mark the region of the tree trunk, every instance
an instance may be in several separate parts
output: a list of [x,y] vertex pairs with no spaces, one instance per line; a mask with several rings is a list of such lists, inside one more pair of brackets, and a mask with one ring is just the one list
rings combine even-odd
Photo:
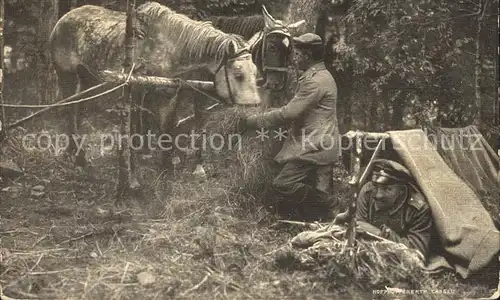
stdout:
[[314,33],[316,30],[316,25],[322,5],[322,0],[291,0],[286,14],[284,18],[285,23],[290,24],[301,20],[305,20],[306,24],[295,32],[294,31],[294,35],[300,35],[304,33],[309,32]]
[[383,118],[382,125],[383,131],[386,131],[391,130],[392,127],[390,123],[391,115],[391,107],[390,98],[387,91],[385,90],[384,89],[381,95],[381,98],[384,104],[383,111]]
[[481,86],[482,66],[481,43],[481,39],[482,25],[487,4],[487,0],[484,3],[481,2],[480,8],[478,12],[478,16],[476,32],[475,45],[475,104],[477,111],[474,121],[474,124],[480,127],[482,123],[482,99]]
[[[3,35],[4,5],[4,0],[0,0],[0,57],[0,103],[4,104],[3,93],[3,69],[4,53],[3,49],[4,49]],[[1,144],[5,138],[6,134],[5,132],[6,118],[5,107],[2,106],[2,110],[0,116],[0,157],[1,155],[1,148],[2,150]]]
[[392,126],[393,130],[399,130],[403,129],[404,125],[403,119],[404,115],[405,107],[405,94],[401,92],[398,91],[393,102],[392,109],[393,113],[392,114]]
[[378,98],[375,94],[374,92],[371,93],[370,102],[370,107],[368,125],[367,131],[375,131],[377,130],[373,130],[377,127],[378,119]]
[[[58,18],[61,18],[62,16],[78,6],[78,1],[76,0],[59,0],[58,13]],[[87,1],[86,4],[92,4]]]
[[352,97],[353,85],[353,72],[351,67],[349,67],[342,73],[343,77],[342,83],[343,81],[343,85],[341,88],[341,95],[343,103],[344,108],[343,123],[347,128],[351,128],[352,124],[352,114],[353,116],[352,107],[353,101]]
[[37,63],[38,85],[40,98],[39,99],[39,104],[46,104],[55,99],[56,84],[54,71],[51,65],[50,58],[50,54],[48,44],[49,37],[58,19],[59,4],[59,0],[43,0],[39,2],[41,6],[40,13],[40,17],[38,26],[37,43],[38,47]]
[[119,11],[126,12],[127,10],[127,5],[129,1],[133,1],[131,0],[117,0],[113,6],[113,9]]

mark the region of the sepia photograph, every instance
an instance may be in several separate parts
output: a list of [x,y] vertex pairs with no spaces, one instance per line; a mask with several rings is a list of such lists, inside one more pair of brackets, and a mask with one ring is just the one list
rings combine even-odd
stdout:
[[306,300],[357,299],[446,299],[483,300],[500,298],[500,17],[498,0],[9,0],[0,0],[0,300],[41,299],[89,300],[162,299],[301,299]]

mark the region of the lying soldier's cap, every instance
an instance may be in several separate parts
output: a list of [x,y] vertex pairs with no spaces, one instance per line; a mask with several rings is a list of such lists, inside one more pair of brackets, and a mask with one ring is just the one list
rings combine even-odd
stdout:
[[294,44],[297,46],[307,47],[308,46],[316,46],[324,44],[320,36],[312,33],[306,33],[298,37],[294,37],[293,40]]
[[373,161],[373,171],[372,182],[380,184],[396,184],[409,183],[413,180],[410,172],[407,168],[400,164],[394,161],[385,159],[377,159]]

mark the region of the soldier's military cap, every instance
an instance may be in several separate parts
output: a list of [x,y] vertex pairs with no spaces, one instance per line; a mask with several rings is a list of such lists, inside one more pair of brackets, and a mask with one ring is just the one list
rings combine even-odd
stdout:
[[316,46],[321,45],[323,44],[322,40],[320,36],[312,33],[306,33],[298,37],[293,37],[293,41],[296,46],[306,47],[311,46]]
[[400,164],[394,161],[385,159],[377,159],[373,161],[373,169],[372,182],[380,184],[396,184],[409,183],[413,180],[410,172],[407,168]]

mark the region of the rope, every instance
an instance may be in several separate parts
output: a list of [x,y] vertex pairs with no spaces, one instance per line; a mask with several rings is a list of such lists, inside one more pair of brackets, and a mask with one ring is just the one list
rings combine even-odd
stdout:
[[108,94],[113,92],[122,87],[129,84],[130,83],[130,79],[135,66],[135,62],[131,69],[125,82],[109,90],[108,90],[96,95],[81,99],[63,103],[59,103],[44,105],[28,105],[6,104],[0,104],[1,106],[15,108],[42,108],[53,107],[66,106],[74,104],[76,104],[88,101]]
[[109,90],[96,95],[81,99],[64,103],[60,103],[44,105],[24,105],[4,104],[0,104],[1,106],[17,108],[40,108],[55,107],[66,106],[79,103],[85,102],[111,93],[124,86],[129,83],[125,83],[121,84]]
[[126,85],[128,85],[130,81],[131,76],[135,68],[135,62],[134,62],[130,70],[126,80],[124,83]]
[[186,81],[182,79],[177,79],[188,86],[194,90],[204,95],[217,102],[222,103],[222,101],[212,96],[197,88],[190,84]]

